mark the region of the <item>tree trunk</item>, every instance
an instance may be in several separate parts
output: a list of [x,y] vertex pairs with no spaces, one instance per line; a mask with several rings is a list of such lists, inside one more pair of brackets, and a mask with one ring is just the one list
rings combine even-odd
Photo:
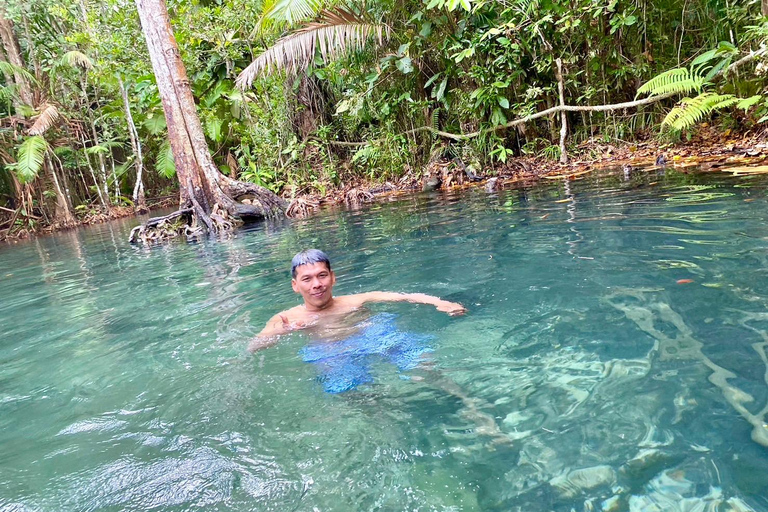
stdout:
[[55,211],[55,220],[56,222],[65,226],[73,226],[76,222],[73,215],[66,197],[58,179],[55,167],[49,158],[46,157],[43,165],[47,168],[53,183],[57,201]]
[[761,0],[761,12],[762,16],[768,16],[768,0]]
[[[14,31],[13,22],[6,18],[6,14],[1,4],[0,6],[0,38],[4,47],[8,62],[20,68],[25,67],[18,40]],[[14,73],[14,80],[19,92],[19,97],[24,104],[33,106],[34,97],[30,86],[22,75],[18,73]]]
[[[561,113],[561,123],[559,144],[560,150],[560,164],[567,164],[569,160],[565,143],[568,129],[567,120],[567,113],[563,110]],[[565,106],[564,87],[564,81],[562,71],[562,59],[558,57],[556,60],[556,75],[558,82],[558,90],[560,106]]]
[[[181,209],[192,208],[198,219],[203,222],[209,232],[230,229],[225,220],[215,213],[215,206],[235,217],[256,217],[261,218],[285,212],[284,201],[268,190],[253,184],[235,181],[223,175],[216,167],[209,151],[198,115],[191,89],[170,24],[170,20],[164,0],[135,0],[138,10],[166,119],[169,140],[173,154],[181,191]],[[255,204],[242,204],[236,200],[246,195]]]
[[136,180],[133,192],[133,196],[134,208],[137,213],[147,213],[147,209],[143,183],[142,181],[143,167],[143,159],[142,148],[131,112],[127,91],[121,77],[118,77],[118,82],[123,102],[128,128],[129,135],[135,159],[136,175]]

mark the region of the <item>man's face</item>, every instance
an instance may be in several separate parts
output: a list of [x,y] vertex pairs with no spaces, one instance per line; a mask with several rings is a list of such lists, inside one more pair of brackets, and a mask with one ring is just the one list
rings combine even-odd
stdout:
[[308,310],[313,311],[323,310],[330,302],[332,298],[332,288],[336,281],[334,273],[330,271],[325,263],[319,262],[318,263],[302,265],[296,268],[296,277],[292,279],[292,286],[294,291],[302,296]]

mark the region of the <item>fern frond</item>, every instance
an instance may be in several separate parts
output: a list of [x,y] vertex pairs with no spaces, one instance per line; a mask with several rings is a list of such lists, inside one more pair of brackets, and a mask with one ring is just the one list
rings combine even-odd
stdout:
[[72,67],[79,67],[85,70],[88,70],[94,67],[93,61],[89,57],[83,53],[79,51],[74,50],[65,53],[61,58],[61,62],[68,65]]
[[674,68],[658,75],[647,82],[640,87],[637,92],[637,96],[644,94],[648,94],[651,96],[662,95],[670,93],[677,93],[686,94],[694,90],[700,92],[705,83],[704,78],[698,74],[692,73],[686,68]]
[[669,112],[662,124],[669,126],[676,130],[681,130],[689,128],[700,121],[706,116],[717,110],[719,110],[738,103],[741,99],[730,94],[720,95],[716,93],[709,92],[705,92],[693,98],[685,98]]
[[167,178],[171,178],[175,176],[176,172],[176,169],[173,157],[172,149],[168,140],[166,140],[161,147],[157,155],[156,162],[156,169],[159,174]]
[[440,108],[437,108],[433,110],[431,118],[431,127],[435,130],[439,130],[439,120]]
[[43,135],[49,128],[53,126],[60,116],[58,108],[53,104],[46,103],[40,108],[40,112],[35,121],[28,131],[28,135]]
[[763,95],[755,95],[748,98],[740,99],[736,105],[737,108],[745,110],[745,111],[763,99]]
[[35,179],[42,167],[46,151],[49,149],[49,144],[42,136],[36,135],[26,138],[20,145],[17,152],[17,162],[12,166],[15,171],[19,181],[23,184],[29,183]]

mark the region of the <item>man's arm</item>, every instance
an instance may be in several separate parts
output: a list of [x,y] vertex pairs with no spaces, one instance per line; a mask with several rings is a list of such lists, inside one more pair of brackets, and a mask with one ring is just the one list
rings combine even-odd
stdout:
[[301,328],[301,325],[294,323],[290,323],[285,312],[277,314],[270,319],[260,333],[255,336],[248,345],[248,351],[253,352],[271,347],[277,343],[280,336],[285,334],[297,328]]
[[349,296],[361,301],[361,305],[367,302],[392,302],[405,301],[415,303],[426,304],[435,306],[438,311],[445,312],[452,316],[460,315],[464,314],[467,310],[464,306],[458,303],[447,301],[434,296],[420,293],[400,293],[392,292],[375,291]]

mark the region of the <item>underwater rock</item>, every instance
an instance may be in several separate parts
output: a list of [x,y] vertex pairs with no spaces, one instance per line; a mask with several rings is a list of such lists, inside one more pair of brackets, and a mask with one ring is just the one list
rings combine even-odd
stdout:
[[573,498],[580,494],[583,490],[588,490],[603,486],[610,486],[616,483],[616,472],[611,466],[605,465],[600,465],[592,467],[580,469],[571,471],[566,474],[562,474],[550,480],[550,485],[558,490],[563,498]]
[[617,512],[623,508],[623,505],[621,497],[615,495],[603,501],[601,505],[601,512]]
[[625,463],[619,468],[619,472],[622,477],[626,477],[631,481],[645,483],[666,468],[675,464],[679,460],[679,456],[675,457],[668,453],[655,448],[642,450],[636,455]]

